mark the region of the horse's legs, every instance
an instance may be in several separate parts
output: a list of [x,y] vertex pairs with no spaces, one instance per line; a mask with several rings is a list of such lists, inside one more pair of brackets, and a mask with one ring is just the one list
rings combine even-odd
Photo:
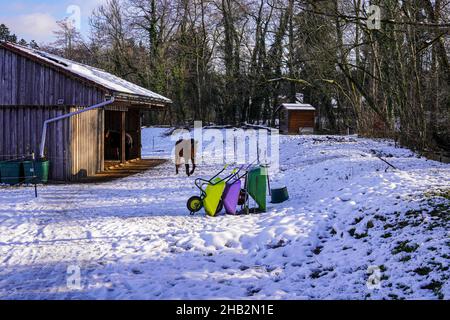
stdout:
[[181,166],[181,157],[177,155],[176,155],[175,159],[176,171],[176,175],[180,174],[179,173],[179,169]]
[[186,169],[186,173],[189,178],[191,174],[190,173],[189,156],[191,153],[191,148],[190,143],[186,142],[183,144],[185,144],[183,150],[183,156],[185,164]]
[[190,175],[193,175],[195,173],[196,167],[195,157],[192,157],[191,162],[192,160],[193,167],[191,173],[190,171]]
[[196,167],[196,162],[197,146],[195,140],[192,140],[191,143],[191,159],[193,166],[192,170],[190,174],[191,175],[193,175],[195,173]]

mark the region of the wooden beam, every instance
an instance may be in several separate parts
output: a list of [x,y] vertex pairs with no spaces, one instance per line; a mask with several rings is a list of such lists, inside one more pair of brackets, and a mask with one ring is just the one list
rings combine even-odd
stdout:
[[126,112],[121,112],[121,149],[120,154],[121,162],[122,164],[126,163]]
[[138,151],[138,158],[141,159],[142,159],[142,122],[141,111],[138,111],[138,139],[137,143]]

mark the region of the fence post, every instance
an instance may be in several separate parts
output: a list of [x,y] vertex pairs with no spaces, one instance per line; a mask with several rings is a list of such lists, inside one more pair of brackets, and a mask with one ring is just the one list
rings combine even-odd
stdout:
[[35,194],[35,198],[38,198],[37,186],[37,182],[36,169],[35,162],[36,156],[35,158],[35,154],[33,151],[32,155],[33,171],[33,178]]

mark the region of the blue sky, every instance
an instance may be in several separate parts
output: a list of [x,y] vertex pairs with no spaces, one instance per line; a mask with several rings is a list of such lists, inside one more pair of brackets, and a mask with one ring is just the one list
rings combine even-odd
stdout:
[[89,29],[88,20],[92,10],[107,0],[45,0],[41,1],[21,0],[16,1],[12,0],[0,0],[0,23],[6,24],[19,38],[23,38],[28,41],[33,39],[39,42],[50,42],[54,40],[53,32],[56,28],[56,21],[61,20],[72,15],[73,11],[67,9],[74,8],[79,8],[80,12],[80,21],[81,33],[86,35]]

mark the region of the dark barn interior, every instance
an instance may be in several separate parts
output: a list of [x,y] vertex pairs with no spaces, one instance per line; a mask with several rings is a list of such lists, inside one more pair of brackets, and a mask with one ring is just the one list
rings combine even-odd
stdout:
[[[105,110],[105,153],[104,157],[105,161],[112,162],[116,161],[121,162],[128,161],[141,158],[141,115],[139,109],[135,110],[133,109],[126,112]],[[125,134],[125,139],[123,139],[122,135],[123,131]]]

